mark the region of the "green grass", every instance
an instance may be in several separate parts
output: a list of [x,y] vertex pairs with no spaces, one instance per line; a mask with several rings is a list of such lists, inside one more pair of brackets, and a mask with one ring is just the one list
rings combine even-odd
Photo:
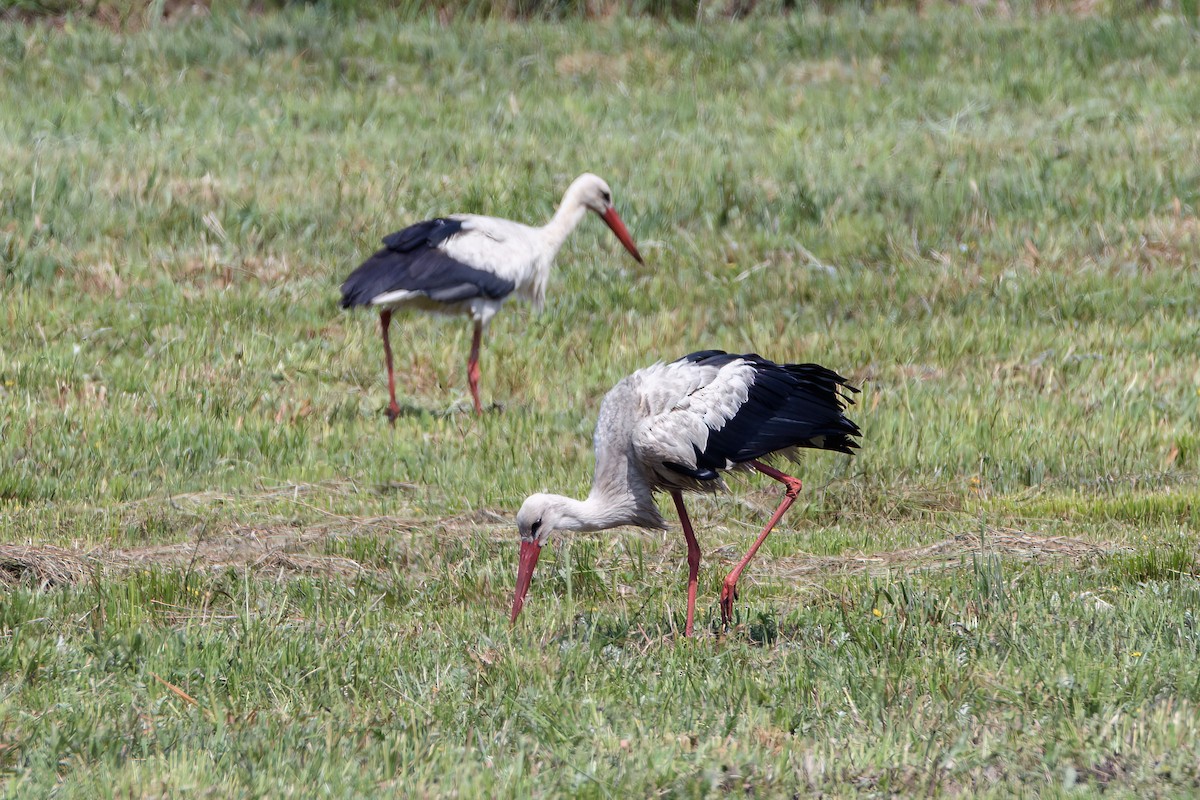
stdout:
[[[960,9],[795,15],[714,26],[618,17],[597,22],[452,22],[382,10],[361,19],[314,5],[257,16],[221,7],[209,16],[123,33],[85,19],[0,27],[0,571],[14,583],[0,599],[0,779],[4,796],[705,796],[710,795],[1191,796],[1200,780],[1197,535],[1200,401],[1200,73],[1194,16],[985,17]],[[807,491],[744,575],[734,631],[716,635],[719,581],[777,501],[777,487],[753,479],[691,505],[704,552],[697,640],[681,639],[685,550],[678,530],[567,536],[544,557],[519,626],[506,624],[516,558],[514,512],[530,491],[585,492],[591,473],[591,429],[602,393],[627,372],[711,346],[833,366],[859,382],[863,451],[854,459],[812,453],[798,470]],[[505,407],[480,419],[465,413],[469,326],[460,320],[403,319],[394,330],[405,415],[390,429],[376,318],[337,309],[338,283],[389,232],[412,220],[463,209],[538,222],[582,170],[604,175],[648,263],[639,269],[595,219],[585,222],[560,254],[543,315],[515,305],[496,318],[483,352],[483,398]]]

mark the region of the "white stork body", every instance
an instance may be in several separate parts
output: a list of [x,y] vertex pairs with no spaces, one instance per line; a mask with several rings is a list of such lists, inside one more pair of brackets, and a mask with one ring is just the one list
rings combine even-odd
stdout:
[[[486,273],[496,280],[497,286],[490,294],[487,286],[463,271],[455,278],[462,283],[480,287],[479,294],[461,299],[434,300],[434,287],[398,288],[376,295],[368,303],[373,306],[393,310],[410,309],[449,315],[468,315],[485,327],[504,303],[515,294],[530,301],[536,310],[541,310],[550,271],[558,246],[550,249],[540,229],[503,219],[476,215],[453,215],[443,218],[446,224],[460,224],[460,232],[441,241],[435,249],[452,261]],[[443,264],[445,278],[454,268]],[[506,294],[502,284],[512,285]]]
[[589,209],[599,215],[638,262],[642,258],[613,206],[609,186],[597,176],[585,173],[570,184],[554,217],[543,227],[534,227],[504,219],[475,215],[454,215],[421,222],[385,237],[384,247],[349,275],[342,286],[342,307],[371,306],[380,310],[390,392],[389,419],[394,420],[400,411],[395,396],[389,328],[393,310],[412,310],[470,316],[475,325],[468,375],[476,412],[482,412],[478,389],[478,355],[484,329],[505,302],[514,294],[526,298],[540,311],[543,304],[551,266],[559,249]]
[[555,530],[592,531],[627,525],[661,529],[667,527],[654,499],[655,492],[668,491],[674,500],[688,544],[689,592],[685,636],[692,632],[700,551],[683,503],[683,491],[713,492],[726,488],[719,472],[736,469],[754,469],[786,484],[784,500],[752,548],[727,577],[721,595],[722,620],[730,621],[737,578],[801,489],[800,481],[762,462],[776,456],[794,457],[797,448],[806,447],[852,453],[860,429],[842,413],[850,398],[841,390],[858,391],[837,373],[815,364],[777,364],[753,354],[733,355],[718,351],[701,351],[667,364],[660,363],[636,372],[619,382],[604,398],[594,434],[596,467],[590,496],[581,501],[552,494],[535,494],[526,499],[517,517],[522,543],[512,619],[517,620],[541,548]]

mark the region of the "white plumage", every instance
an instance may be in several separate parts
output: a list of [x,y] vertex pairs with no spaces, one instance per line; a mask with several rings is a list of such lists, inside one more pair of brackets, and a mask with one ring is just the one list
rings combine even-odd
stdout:
[[695,469],[697,455],[707,450],[710,434],[721,430],[745,403],[755,375],[754,369],[748,362],[738,359],[718,365],[700,365],[685,361],[656,365],[637,372],[628,379],[640,386],[644,400],[644,417],[634,426],[632,443],[636,456],[642,463],[650,466],[657,479],[656,488],[683,488],[677,479],[678,471],[667,468],[665,464],[675,464]]
[[555,531],[594,531],[625,525],[653,528],[667,527],[653,496],[660,490],[672,494],[688,544],[689,581],[686,635],[692,632],[700,552],[683,504],[683,491],[713,492],[725,487],[719,471],[752,468],[786,484],[785,497],[754,545],[727,577],[721,595],[722,621],[730,622],[737,578],[768,534],[794,500],[802,484],[762,461],[779,455],[794,457],[797,448],[807,447],[852,453],[860,429],[842,413],[850,399],[845,391],[858,392],[839,374],[815,364],[777,364],[754,354],[734,355],[718,351],[701,351],[672,362],[642,369],[620,381],[603,399],[594,435],[596,465],[591,491],[584,501],[543,493],[529,496],[516,516],[522,547],[511,619],[517,620],[542,546]]
[[393,422],[400,410],[396,401],[389,330],[393,310],[418,310],[436,313],[469,315],[476,323],[467,373],[476,411],[482,412],[478,389],[478,357],[483,331],[508,298],[515,294],[529,300],[539,311],[543,304],[551,265],[563,242],[590,209],[599,215],[638,262],[643,260],[612,203],[611,190],[601,178],[586,172],[570,184],[555,215],[545,226],[535,227],[495,217],[459,214],[421,222],[384,238],[385,246],[355,270],[342,284],[342,307],[367,306],[379,308],[388,374],[390,401],[387,414]]

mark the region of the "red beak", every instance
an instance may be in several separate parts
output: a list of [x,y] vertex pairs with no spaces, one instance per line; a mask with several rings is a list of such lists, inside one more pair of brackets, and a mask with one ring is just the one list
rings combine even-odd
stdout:
[[541,545],[534,541],[522,541],[520,546],[519,565],[511,617],[511,623],[515,622],[523,606],[525,597],[531,582],[532,576],[540,555]]
[[625,225],[614,208],[610,207],[601,217],[623,245],[639,264],[645,264]]

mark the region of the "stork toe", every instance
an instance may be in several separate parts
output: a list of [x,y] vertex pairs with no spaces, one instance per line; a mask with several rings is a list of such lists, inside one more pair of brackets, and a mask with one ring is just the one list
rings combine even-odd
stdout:
[[721,610],[722,622],[723,627],[728,627],[732,624],[733,616],[733,604],[737,599],[738,595],[736,587],[736,580],[731,581],[727,578],[722,587],[719,600]]

